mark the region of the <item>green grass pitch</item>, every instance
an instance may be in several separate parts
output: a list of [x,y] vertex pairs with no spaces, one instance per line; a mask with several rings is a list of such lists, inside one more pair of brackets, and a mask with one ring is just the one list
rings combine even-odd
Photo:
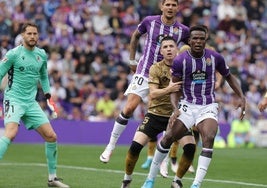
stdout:
[[[118,146],[114,152],[109,163],[104,164],[99,161],[99,157],[105,146],[79,145],[59,145],[58,176],[63,178],[65,183],[69,184],[73,188],[120,188],[122,179],[124,175],[124,162],[128,146]],[[267,148],[256,148],[254,149],[215,149],[212,162],[202,185],[203,188],[248,188],[267,187]],[[39,188],[46,187],[47,179],[47,171],[46,162],[44,154],[44,145],[36,144],[11,144],[4,158],[0,162],[0,188]],[[131,188],[140,188],[145,180],[148,170],[141,169],[141,165],[144,161],[146,157],[146,148],[144,148],[137,163],[133,177]],[[155,188],[161,188],[170,187],[171,182],[174,174],[169,169],[169,178],[163,178],[158,176],[156,180]],[[184,187],[189,188],[195,175],[187,173],[183,180]],[[194,167],[196,167],[197,161],[197,155],[194,161]],[[178,152],[180,156],[181,148]],[[200,148],[198,148],[198,155]]]

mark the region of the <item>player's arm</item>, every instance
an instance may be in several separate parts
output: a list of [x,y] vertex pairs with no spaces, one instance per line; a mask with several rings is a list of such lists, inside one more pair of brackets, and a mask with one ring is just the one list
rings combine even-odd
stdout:
[[137,62],[135,58],[136,53],[138,45],[139,40],[142,34],[137,30],[139,29],[136,29],[133,33],[131,37],[130,44],[130,54],[129,65],[132,71],[135,72],[137,64]]
[[240,99],[240,102],[238,106],[236,106],[241,108],[241,112],[240,119],[242,120],[245,115],[246,105],[246,100],[243,93],[241,88],[236,78],[230,73],[231,74],[228,74],[225,78],[228,83],[230,86]]
[[267,105],[267,91],[261,100],[258,105],[258,110],[259,108],[260,112],[262,112],[266,109]]
[[[170,94],[170,98],[173,109],[174,112],[178,110],[178,104],[180,99],[182,95],[182,93],[181,89],[177,90],[179,91],[173,92]],[[182,84],[182,79],[177,77],[172,76],[172,81],[170,82],[175,83],[177,83]]]
[[223,77],[222,76],[219,72],[216,71],[216,76],[215,89],[218,89],[221,85],[223,81]]
[[10,69],[13,65],[13,64],[15,57],[15,53],[14,55],[13,50],[10,50],[0,62],[0,82],[1,84],[2,80],[6,74]]
[[42,87],[44,93],[47,94],[45,93],[50,93],[50,85],[48,76],[47,65],[47,55],[46,57],[45,52],[43,52],[44,55],[42,56],[43,60],[43,62],[42,66],[40,70],[40,83]]
[[169,95],[174,92],[178,92],[181,87],[181,83],[183,82],[175,82],[177,83],[170,82],[170,84],[165,88],[161,88],[163,89],[158,88],[158,84],[149,84],[149,90],[151,99],[153,99],[161,97],[165,95]]
[[[171,127],[173,126],[175,121],[176,121],[178,116],[180,115],[180,111],[179,110],[178,105],[180,98],[182,95],[181,89],[178,90],[180,91],[173,92],[170,94],[170,98],[173,109],[173,112],[170,118],[169,119],[169,125],[167,126]],[[172,78],[172,82],[174,83],[178,83],[182,81],[182,79],[178,78],[173,76]]]

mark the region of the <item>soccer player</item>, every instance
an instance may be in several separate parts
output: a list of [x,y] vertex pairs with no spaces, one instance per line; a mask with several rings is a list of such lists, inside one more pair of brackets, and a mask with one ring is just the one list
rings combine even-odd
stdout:
[[266,93],[262,99],[259,103],[258,106],[258,110],[259,108],[260,112],[262,112],[266,109],[267,105],[267,91]]
[[[135,73],[129,86],[125,93],[127,96],[127,102],[122,111],[116,119],[114,125],[110,138],[109,142],[104,151],[100,156],[100,161],[107,163],[110,159],[112,152],[115,148],[117,142],[120,136],[126,127],[129,119],[140,102],[147,97],[148,93],[148,74],[150,66],[154,63],[162,60],[162,56],[159,51],[160,49],[160,41],[164,36],[168,35],[173,37],[177,44],[181,42],[187,43],[189,35],[189,28],[186,26],[178,22],[176,16],[178,12],[179,8],[178,0],[162,0],[161,7],[162,15],[148,16],[144,18],[132,35],[130,45],[130,67],[134,70],[136,69]],[[136,52],[139,40],[141,36],[146,34],[146,38],[145,47],[143,54],[138,63],[136,62],[135,57]]]
[[158,139],[156,138],[150,138],[152,139],[148,142],[147,147],[147,156],[146,160],[141,166],[141,168],[146,169],[148,169],[150,166],[153,158],[157,143]]
[[[167,130],[165,135],[158,145],[152,162],[148,176],[142,188],[153,188],[154,180],[158,172],[159,165],[166,156],[173,141],[180,139],[184,133],[191,129],[194,124],[197,128],[202,138],[202,150],[198,160],[198,164],[195,177],[191,188],[199,188],[207,172],[212,156],[214,139],[216,135],[218,127],[218,105],[215,101],[215,91],[216,70],[222,75],[239,98],[238,105],[241,109],[240,119],[243,119],[245,112],[246,100],[236,79],[230,72],[229,68],[226,64],[222,55],[213,50],[205,49],[206,39],[206,30],[200,26],[194,26],[190,28],[190,36],[189,41],[190,49],[178,55],[174,60],[172,68],[172,83],[183,81],[181,91],[170,94],[173,108],[173,113],[170,118]],[[176,188],[182,187],[178,185],[179,179],[174,179],[172,183],[171,187]],[[177,103],[182,95],[183,98],[177,107]]]
[[69,186],[61,182],[62,179],[57,177],[56,171],[57,165],[57,136],[52,127],[47,117],[35,99],[36,96],[38,83],[40,83],[45,94],[49,106],[54,107],[54,103],[50,98],[50,88],[47,70],[47,56],[45,50],[36,47],[39,36],[37,25],[30,23],[25,23],[22,27],[22,31],[23,43],[15,48],[8,51],[0,63],[0,82],[7,73],[8,75],[8,82],[5,88],[4,95],[4,118],[5,130],[4,135],[0,139],[0,159],[2,159],[10,144],[17,134],[19,129],[20,119],[22,121],[28,130],[36,130],[45,141],[45,151],[48,167],[48,187],[55,187],[68,188]]
[[[121,188],[129,188],[132,180],[132,176],[135,165],[139,157],[141,151],[151,138],[155,138],[158,134],[166,130],[168,123],[169,118],[172,112],[172,107],[170,99],[170,94],[173,92],[177,92],[180,88],[181,83],[177,82],[174,84],[170,82],[171,74],[170,70],[174,59],[177,53],[177,45],[175,40],[171,36],[167,36],[162,39],[161,44],[160,51],[164,58],[163,60],[157,63],[152,65],[149,72],[149,77],[148,81],[149,85],[149,91],[148,112],[145,117],[142,123],[138,128],[135,134],[131,145],[127,153],[125,165],[125,173]],[[189,167],[193,159],[195,148],[195,143],[194,138],[191,132],[187,132],[183,138],[182,136],[181,143],[186,143],[184,147],[184,154],[191,160],[188,164],[188,168]]]

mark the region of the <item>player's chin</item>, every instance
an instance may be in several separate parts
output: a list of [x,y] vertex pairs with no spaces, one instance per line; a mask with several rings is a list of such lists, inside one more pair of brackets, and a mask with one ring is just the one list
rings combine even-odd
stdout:
[[200,47],[194,47],[194,51],[198,52],[202,52],[204,48],[199,46]]

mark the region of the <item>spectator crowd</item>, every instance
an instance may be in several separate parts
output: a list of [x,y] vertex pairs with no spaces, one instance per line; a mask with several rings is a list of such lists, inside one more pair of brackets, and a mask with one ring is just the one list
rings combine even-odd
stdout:
[[[30,21],[36,22],[40,30],[40,37],[38,46],[45,49],[48,54],[48,70],[50,77],[52,97],[57,104],[60,118],[91,121],[100,121],[113,119],[120,112],[126,101],[126,97],[123,95],[132,75],[128,66],[129,54],[129,43],[130,37],[140,21],[146,16],[160,13],[159,0],[30,0],[0,0],[0,57],[4,58],[6,51],[21,43],[20,29],[23,22]],[[208,26],[210,34],[208,43],[223,55],[232,72],[239,80],[248,102],[246,117],[253,124],[257,119],[267,117],[267,113],[261,114],[257,108],[257,104],[266,90],[267,84],[267,1],[263,0],[180,0],[180,11],[176,19],[187,26],[202,24]],[[238,118],[239,112],[235,109],[236,97],[232,92],[228,85],[223,82],[217,90],[217,99],[220,104],[220,122],[229,123]],[[140,105],[132,118],[138,120],[142,119],[146,109],[146,103]],[[41,89],[36,98],[46,111],[46,105]],[[144,40],[140,40],[137,57],[142,53]]]

